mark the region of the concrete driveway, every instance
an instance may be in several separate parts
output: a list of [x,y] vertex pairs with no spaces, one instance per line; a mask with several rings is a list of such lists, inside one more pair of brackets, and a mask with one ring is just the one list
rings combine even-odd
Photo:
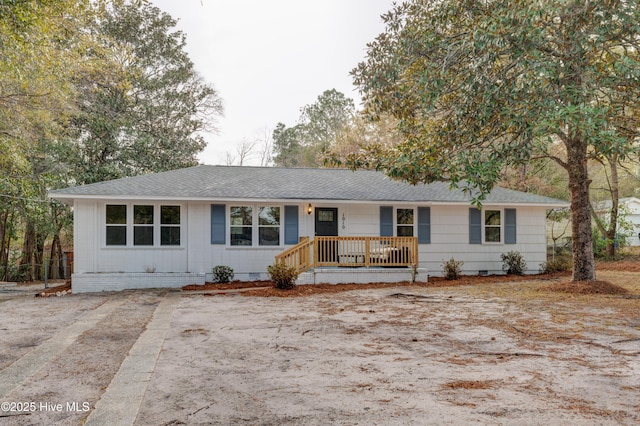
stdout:
[[301,298],[254,298],[231,293],[215,296],[164,291],[142,291],[46,298],[18,297],[0,300],[0,424],[84,424],[94,425],[245,424],[272,425],[293,424],[416,424],[630,425],[640,423],[640,320],[637,299],[619,299],[598,308],[586,299],[528,298],[523,289],[534,290],[538,283],[501,284],[500,291],[479,293],[472,288],[403,288],[366,290]]

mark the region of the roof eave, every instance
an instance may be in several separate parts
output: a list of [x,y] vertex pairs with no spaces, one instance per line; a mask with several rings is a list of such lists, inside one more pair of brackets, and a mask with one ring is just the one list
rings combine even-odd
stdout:
[[[276,199],[264,198],[210,197],[184,197],[149,195],[112,195],[80,194],[68,194],[52,192],[49,197],[72,206],[76,200],[133,201],[147,201],[158,202],[162,201],[185,202],[211,202],[264,203],[321,203],[354,204],[388,203],[399,204],[417,204],[438,206],[455,205],[473,205],[467,200],[438,201],[430,200],[402,200],[380,199],[362,200],[319,198],[280,198]],[[483,207],[492,206],[520,206],[554,208],[561,208],[568,207],[569,203],[560,202],[556,203],[500,201],[482,202]]]

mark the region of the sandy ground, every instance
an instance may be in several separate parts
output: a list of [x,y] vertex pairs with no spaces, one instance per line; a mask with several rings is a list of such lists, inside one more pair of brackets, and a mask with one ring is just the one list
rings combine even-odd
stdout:
[[[631,425],[640,423],[640,273],[604,271],[598,276],[629,289],[629,295],[565,295],[540,290],[550,282],[537,280],[441,288],[405,287],[370,289],[293,298],[249,297],[234,293],[209,295],[160,291],[144,291],[45,298],[21,297],[0,300],[0,373],[98,310],[102,316],[11,390],[0,396],[0,402],[35,401],[37,410],[0,412],[0,424],[83,424],[164,297],[180,298],[134,424],[141,425],[214,424],[282,425],[367,424],[402,425],[445,424],[528,425]],[[46,404],[64,404],[64,410],[50,410]]]

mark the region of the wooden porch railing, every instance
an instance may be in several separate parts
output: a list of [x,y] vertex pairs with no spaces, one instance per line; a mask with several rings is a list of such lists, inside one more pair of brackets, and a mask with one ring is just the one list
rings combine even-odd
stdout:
[[418,243],[416,237],[355,237],[317,237],[313,240],[305,239],[295,246],[283,252],[276,256],[276,262],[295,267],[298,272],[303,272],[312,268],[325,266],[360,267],[382,266],[399,267],[410,267],[418,264]]

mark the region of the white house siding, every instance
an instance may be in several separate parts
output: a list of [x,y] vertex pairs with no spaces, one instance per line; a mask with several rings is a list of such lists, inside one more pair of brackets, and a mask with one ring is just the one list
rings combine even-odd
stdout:
[[[234,271],[235,279],[244,280],[267,279],[267,266],[273,264],[276,256],[288,246],[268,247],[234,247],[228,245],[229,237],[229,229],[228,208],[229,204],[238,205],[246,205],[254,203],[240,203],[209,202],[205,203],[189,203],[190,214],[189,219],[190,226],[188,231],[189,249],[189,268],[191,272],[210,274],[214,266],[222,265],[231,267]],[[223,245],[211,244],[211,204],[227,204],[227,244]],[[302,203],[299,207],[299,220],[304,215]],[[283,238],[284,229],[281,225],[281,238]],[[269,203],[273,205],[286,205],[282,203]],[[301,222],[299,229],[303,229]],[[286,203],[287,206],[295,203]]]
[[74,273],[85,273],[98,272],[96,265],[95,259],[98,253],[96,251],[98,247],[95,240],[97,237],[96,230],[99,229],[97,221],[97,202],[92,200],[75,200],[74,205]]
[[629,212],[628,217],[627,215],[626,220],[634,225],[629,239],[629,245],[634,246],[640,246],[640,200],[636,199],[632,199],[628,201],[626,206]]
[[[431,206],[431,244],[420,244],[419,249],[420,267],[427,269],[430,276],[443,276],[442,264],[452,258],[459,261],[463,261],[462,269],[464,274],[477,274],[482,271],[491,274],[503,274],[502,267],[501,254],[511,251],[517,251],[521,253],[527,263],[527,273],[538,273],[540,263],[546,262],[545,231],[546,224],[545,219],[546,208],[540,207],[506,206],[516,209],[516,222],[517,244],[490,243],[476,244],[469,244],[469,206]],[[504,210],[502,206],[486,206],[487,209],[497,209]],[[504,228],[502,234],[504,239]]]
[[[109,273],[128,272],[132,273],[147,272],[188,272],[187,256],[188,252],[187,244],[188,240],[185,236],[185,232],[188,228],[188,205],[174,202],[135,202],[120,200],[100,201],[76,200],[74,206],[74,273]],[[182,225],[181,246],[174,246],[135,247],[130,245],[132,232],[127,233],[129,246],[109,246],[105,245],[106,231],[105,208],[106,204],[125,204],[130,206],[134,204],[173,205],[181,205],[181,219]]]
[[[75,220],[75,270],[76,274],[97,273],[141,273],[153,270],[157,273],[176,273],[209,274],[215,265],[224,265],[232,267],[238,280],[267,279],[266,267],[274,262],[275,256],[289,246],[273,247],[230,247],[227,228],[227,245],[211,245],[211,204],[244,204],[235,202],[168,202],[96,201],[76,200],[74,208]],[[501,254],[515,249],[523,254],[528,265],[528,273],[535,273],[546,259],[545,236],[545,207],[505,206],[517,209],[517,244],[469,244],[469,205],[425,205],[431,208],[431,243],[419,245],[420,268],[426,268],[430,276],[442,275],[442,263],[451,258],[464,261],[463,272],[467,274],[476,274],[483,270],[490,274],[502,273]],[[105,245],[105,204],[128,204],[181,205],[181,247],[110,247]],[[380,205],[392,205],[396,208],[417,208],[417,205],[383,203],[377,204],[349,204],[345,202],[330,203],[313,203],[313,207],[338,207],[338,227],[340,236],[378,236],[380,231]],[[308,203],[279,202],[271,205],[298,205],[299,235],[313,238],[314,224],[314,214],[307,214]],[[486,208],[503,210],[504,206]]]

